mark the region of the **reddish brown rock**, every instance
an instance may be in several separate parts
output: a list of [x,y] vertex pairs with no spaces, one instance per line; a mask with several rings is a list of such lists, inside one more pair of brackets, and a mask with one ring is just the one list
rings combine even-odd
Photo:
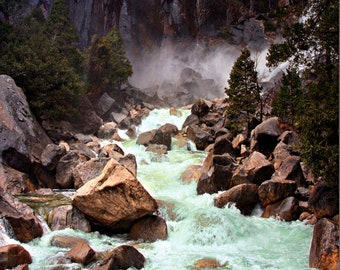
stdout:
[[204,259],[200,259],[195,262],[193,270],[194,269],[196,270],[201,269],[218,269],[224,266],[215,259],[209,258],[202,258]]
[[141,133],[139,135],[137,139],[136,143],[139,144],[146,146],[150,144],[157,144],[166,145],[168,150],[171,150],[171,137],[170,133],[166,132],[164,132],[160,129],[155,129],[153,130]]
[[276,202],[290,196],[293,196],[297,188],[297,185],[295,181],[287,180],[268,180],[266,181],[265,181],[259,186],[258,193],[259,198],[263,207],[265,207],[268,205]]
[[116,144],[107,144],[100,149],[99,154],[98,153],[99,158],[113,158],[117,160],[122,157],[124,156],[124,151]]
[[283,200],[273,204],[267,205],[262,215],[263,218],[276,217],[286,221],[292,221],[297,219],[299,214],[298,209],[299,209],[299,205],[298,200],[293,197],[288,197]]
[[213,151],[214,155],[221,155],[227,153],[231,155],[235,154],[234,153],[234,148],[232,143],[229,139],[229,135],[227,134],[226,134],[216,138],[214,145]]
[[14,244],[10,244],[12,245],[1,246],[0,249],[0,269],[11,269],[18,266],[22,264],[30,264],[32,263],[32,259],[28,251],[25,249],[20,245]]
[[339,266],[339,225],[326,218],[322,218],[315,224],[313,232],[313,236],[310,250],[309,261],[309,267],[316,268],[322,270],[337,270]]
[[261,152],[254,151],[248,158],[244,160],[243,164],[238,167],[233,174],[231,181],[233,186],[244,183],[252,183],[260,185],[264,181],[270,179],[274,171],[274,167],[266,158]]
[[181,176],[181,180],[185,183],[192,182],[190,181],[195,181],[197,182],[202,174],[202,166],[200,165],[190,165]]
[[105,139],[111,139],[114,134],[116,133],[117,129],[117,124],[113,122],[106,122],[100,127],[97,133],[98,138]]
[[212,103],[203,99],[199,99],[192,105],[191,112],[191,113],[198,116],[199,117],[201,117],[205,115],[209,112],[211,104]]
[[42,236],[43,230],[40,222],[34,214],[33,210],[25,204],[22,203],[11,195],[7,193],[1,193],[0,208],[0,217],[4,217],[8,220],[11,225],[15,235],[18,240],[22,242],[26,243],[34,239],[34,238]]
[[176,125],[171,124],[167,123],[163,125],[159,128],[163,133],[169,133],[171,137],[175,137],[179,132],[179,131]]
[[156,202],[144,188],[131,172],[112,158],[108,162],[100,176],[88,182],[80,188],[76,192],[71,203],[87,216],[96,224],[101,227],[111,230],[125,231],[129,229],[132,224],[138,219],[146,215],[152,214],[158,207]]
[[151,215],[153,216],[149,216],[143,217],[135,222],[132,226],[129,234],[130,238],[137,240],[138,239],[148,242],[153,242],[157,240],[163,240],[167,239],[168,234],[167,231],[167,225],[165,219],[162,218],[157,216]]
[[221,208],[230,203],[235,203],[235,206],[240,210],[242,214],[246,215],[250,215],[255,206],[258,201],[258,186],[255,184],[242,184],[234,187],[224,192],[217,195],[214,199],[214,206]]
[[190,125],[187,129],[187,137],[195,143],[197,149],[199,150],[203,150],[208,146],[213,143],[214,143],[214,139],[212,135],[204,129],[197,126]]
[[54,208],[50,213],[48,219],[48,223],[51,230],[59,230],[67,228],[71,228],[76,230],[80,230],[86,232],[90,232],[91,230],[91,225],[82,212],[81,212],[76,208],[71,205],[65,205]]
[[62,248],[71,248],[79,244],[88,244],[88,242],[84,239],[82,238],[65,235],[54,235],[51,240],[51,245],[54,246]]
[[127,245],[121,245],[116,248],[109,253],[95,268],[95,270],[100,270],[123,269],[127,269],[131,267],[133,267],[137,269],[141,269],[144,267],[145,261],[145,257],[135,248],[131,246]]
[[72,262],[80,263],[84,265],[86,265],[93,261],[95,258],[95,251],[91,248],[89,244],[85,242],[80,242],[73,246],[67,253],[67,257],[71,259]]

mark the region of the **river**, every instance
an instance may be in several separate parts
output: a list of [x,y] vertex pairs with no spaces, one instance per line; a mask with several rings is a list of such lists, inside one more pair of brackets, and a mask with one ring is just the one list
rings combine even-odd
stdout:
[[[175,270],[195,269],[195,261],[206,258],[213,259],[221,265],[218,269],[249,270],[279,269],[286,270],[300,270],[309,269],[308,264],[309,249],[312,236],[312,226],[308,226],[299,221],[285,222],[273,218],[265,219],[260,217],[261,209],[256,209],[251,216],[243,216],[236,207],[231,206],[221,209],[213,206],[213,199],[216,194],[196,195],[196,182],[183,183],[180,178],[182,174],[188,166],[202,163],[205,156],[204,151],[187,150],[187,147],[178,147],[173,139],[173,148],[167,155],[160,158],[155,158],[154,153],[146,152],[144,146],[136,145],[134,140],[127,140],[120,144],[126,154],[131,152],[136,156],[138,167],[137,178],[155,199],[159,201],[160,211],[166,220],[168,227],[168,239],[156,241],[155,243],[139,243],[128,241],[126,235],[119,235],[112,237],[102,235],[96,232],[86,233],[69,229],[54,232],[48,231],[40,238],[35,240],[28,244],[21,244],[32,254],[33,263],[29,266],[31,270],[39,269],[57,269],[49,263],[48,257],[66,250],[50,246],[50,240],[53,235],[58,234],[77,236],[87,239],[94,250],[99,251],[111,249],[120,244],[134,244],[146,259],[145,270]],[[138,128],[138,133],[156,128],[166,123],[174,123],[180,130],[189,110],[182,110],[182,117],[170,116],[168,109],[153,110]],[[83,269],[77,264],[70,264],[67,269]],[[120,133],[124,138],[124,131]]]

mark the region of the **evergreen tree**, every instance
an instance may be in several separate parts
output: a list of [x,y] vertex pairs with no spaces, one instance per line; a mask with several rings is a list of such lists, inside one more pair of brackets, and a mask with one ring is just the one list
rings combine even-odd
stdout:
[[225,91],[228,97],[228,106],[226,112],[226,116],[228,120],[227,128],[235,135],[241,131],[245,123],[248,127],[248,132],[250,132],[250,123],[255,114],[258,106],[261,102],[261,88],[259,85],[257,77],[257,72],[255,68],[255,62],[250,57],[250,51],[245,48],[234,64],[228,81],[229,87],[225,89]]
[[86,68],[87,70],[89,87],[88,94],[95,96],[99,95],[104,92],[105,92],[114,97],[120,89],[121,85],[127,81],[128,77],[132,75],[132,68],[128,59],[126,58],[122,40],[119,33],[116,29],[112,28],[110,32],[105,37],[93,36],[91,44],[87,51]]
[[311,0],[308,9],[306,21],[297,23],[284,32],[285,42],[273,45],[269,51],[267,58],[269,66],[273,66],[283,61],[290,61],[290,65],[295,68],[302,70],[301,74],[303,97],[298,105],[302,109],[298,111],[300,137],[302,144],[301,150],[303,159],[308,165],[316,176],[320,176],[329,186],[338,188],[339,172],[339,92],[339,2],[335,0]]

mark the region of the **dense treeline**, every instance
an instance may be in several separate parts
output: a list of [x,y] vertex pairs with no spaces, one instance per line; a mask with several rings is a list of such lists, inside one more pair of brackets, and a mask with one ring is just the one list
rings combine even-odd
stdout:
[[[69,16],[69,11],[63,0],[54,0],[50,15],[45,19],[40,9],[33,11],[31,15],[19,24],[11,25],[5,22],[0,23],[1,34],[0,39],[0,73],[10,75],[16,82],[24,90],[32,110],[39,119],[64,120],[74,121],[78,117],[80,101],[82,96],[92,94],[97,82],[93,77],[97,76],[106,86],[100,91],[106,91],[113,96],[119,91],[120,85],[126,82],[128,77],[132,74],[132,68],[125,55],[122,42],[118,30],[112,29],[105,38],[96,38],[103,41],[101,46],[97,48],[97,54],[82,52],[77,48],[78,37]],[[0,9],[5,12],[13,2],[8,0],[1,2]]]

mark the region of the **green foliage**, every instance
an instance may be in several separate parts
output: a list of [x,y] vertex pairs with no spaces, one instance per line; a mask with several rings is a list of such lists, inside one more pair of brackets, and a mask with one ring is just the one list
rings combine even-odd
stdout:
[[301,79],[296,69],[292,68],[287,70],[287,73],[283,76],[281,88],[278,94],[274,100],[272,104],[273,110],[273,114],[277,115],[284,121],[292,125],[299,123],[299,118],[302,113],[302,104],[303,104],[302,100],[303,96]]
[[[284,33],[285,43],[273,45],[270,49],[267,58],[269,67],[284,61],[290,60],[290,70],[301,69],[300,75],[301,85],[293,73],[285,76],[282,87],[275,104],[277,113],[291,118],[291,121],[298,121],[301,140],[302,144],[301,149],[303,159],[312,170],[315,175],[321,177],[330,186],[338,188],[339,174],[339,92],[339,3],[335,0],[312,0],[308,9],[308,18],[302,23],[297,23],[290,27],[286,27]],[[289,105],[289,98],[295,99],[290,102],[292,106],[284,115],[284,104]],[[294,111],[290,110],[294,107]]]
[[233,135],[235,135],[242,131],[244,124],[248,124],[248,132],[250,132],[249,127],[250,121],[255,115],[257,107],[261,102],[261,96],[260,98],[261,89],[258,83],[257,74],[255,67],[255,62],[250,57],[250,51],[245,48],[234,64],[228,81],[229,87],[224,90],[228,97],[228,106],[226,112],[226,116],[229,122],[227,127]]
[[114,97],[120,89],[121,85],[127,81],[128,77],[132,75],[132,68],[128,59],[126,58],[122,40],[120,34],[116,29],[112,28],[110,32],[104,37],[93,36],[91,44],[87,51],[86,64],[86,69],[88,76],[88,80],[89,88],[88,93],[95,96],[100,95],[103,91]]
[[14,26],[13,32],[8,35],[8,40],[0,50],[0,72],[12,76],[18,85],[24,89],[26,95],[31,108],[38,118],[45,118],[58,120],[63,119],[69,120],[74,118],[77,114],[77,104],[82,91],[80,80],[78,75],[68,60],[54,45],[42,31],[44,21],[41,12],[35,12],[19,25]]

